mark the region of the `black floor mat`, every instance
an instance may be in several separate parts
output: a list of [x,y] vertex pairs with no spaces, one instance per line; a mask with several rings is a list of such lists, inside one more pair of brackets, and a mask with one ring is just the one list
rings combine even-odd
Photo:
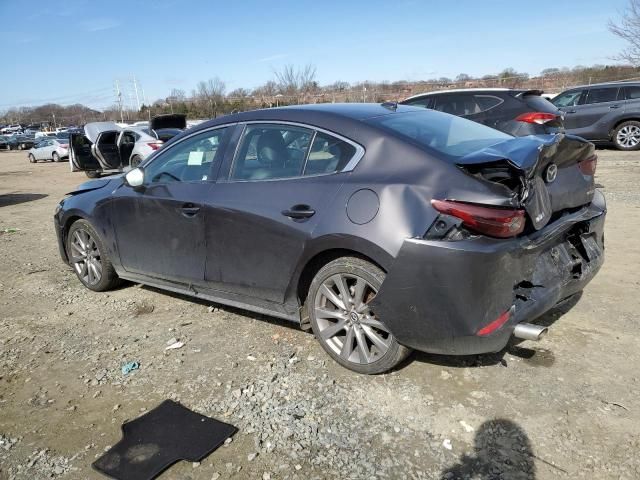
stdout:
[[196,462],[201,460],[220,446],[229,437],[238,432],[236,427],[196,413],[173,401],[166,400],[157,407],[138,418],[122,425],[123,438],[106,453],[92,464],[93,468],[102,473],[117,480],[148,480],[153,479],[174,463],[180,460]]

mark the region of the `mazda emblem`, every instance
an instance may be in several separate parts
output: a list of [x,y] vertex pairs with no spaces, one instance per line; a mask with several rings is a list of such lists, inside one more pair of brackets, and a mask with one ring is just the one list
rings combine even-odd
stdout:
[[546,169],[545,178],[546,183],[551,183],[555,180],[557,176],[558,168],[556,164],[554,163],[550,163]]

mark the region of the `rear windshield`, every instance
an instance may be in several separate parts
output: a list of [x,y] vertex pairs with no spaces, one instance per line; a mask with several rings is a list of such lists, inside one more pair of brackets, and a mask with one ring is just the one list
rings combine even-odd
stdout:
[[524,102],[533,110],[537,112],[558,113],[556,106],[547,99],[539,95],[531,94],[533,95],[525,95],[522,97]]
[[513,138],[512,136],[497,130],[463,118],[447,114],[430,111],[386,115],[370,119],[369,122],[379,126],[417,144],[434,150],[454,159],[459,158],[476,151]]

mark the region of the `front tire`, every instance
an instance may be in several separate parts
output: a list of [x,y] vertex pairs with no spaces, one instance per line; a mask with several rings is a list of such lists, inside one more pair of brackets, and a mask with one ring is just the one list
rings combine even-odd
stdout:
[[91,179],[100,178],[100,172],[96,171],[86,171],[85,173],[87,177]]
[[52,157],[53,162],[57,162],[56,163],[60,162],[60,158],[57,152],[53,152]]
[[634,151],[640,149],[640,122],[636,121],[626,121],[617,126],[614,131],[612,140],[616,148],[623,151]]
[[365,260],[354,257],[341,257],[327,264],[315,275],[310,287],[306,302],[313,332],[324,350],[339,364],[358,373],[369,374],[383,373],[395,367],[409,355],[411,350],[399,344],[386,326],[376,316],[369,305],[384,281],[385,274],[380,268]]
[[102,239],[88,221],[81,219],[73,223],[68,232],[66,240],[66,247],[70,263],[79,279],[84,286],[94,291],[104,291],[112,289],[119,283],[119,279],[107,255]]

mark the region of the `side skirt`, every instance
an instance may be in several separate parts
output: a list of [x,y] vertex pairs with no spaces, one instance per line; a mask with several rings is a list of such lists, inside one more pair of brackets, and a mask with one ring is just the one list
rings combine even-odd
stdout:
[[[299,324],[301,320],[299,313],[288,313],[284,311],[282,306],[276,304],[272,307],[265,305],[256,305],[252,303],[238,299],[233,299],[219,295],[224,293],[215,294],[208,291],[200,291],[193,289],[186,288],[183,284],[176,284],[155,280],[151,280],[147,277],[143,277],[129,274],[119,274],[120,278],[156,288],[192,297],[207,300],[216,303],[271,316],[287,320]],[[278,309],[279,306],[282,310]]]

